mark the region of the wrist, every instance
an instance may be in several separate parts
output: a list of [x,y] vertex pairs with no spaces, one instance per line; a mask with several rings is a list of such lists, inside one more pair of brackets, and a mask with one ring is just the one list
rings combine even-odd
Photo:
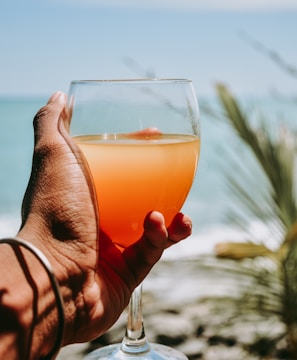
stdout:
[[[3,256],[7,255],[8,263],[3,265],[4,272],[7,276],[1,282],[1,310],[7,316],[12,318],[13,322],[8,330],[4,328],[4,333],[10,333],[11,337],[6,337],[6,340],[12,342],[16,352],[16,356],[27,354],[26,358],[35,359],[39,359],[44,357],[51,358],[56,354],[62,344],[64,325],[64,313],[63,300],[60,293],[58,284],[52,270],[50,263],[42,252],[32,244],[19,238],[7,238],[0,240],[3,247],[5,243],[11,246],[9,250],[6,244],[5,250],[1,253],[3,262],[4,260]],[[14,283],[9,282],[11,277]]]
[[[81,269],[76,264],[73,260],[73,256],[69,251],[67,241],[64,242],[54,238],[47,230],[47,226],[42,226],[42,219],[35,219],[32,217],[26,220],[26,224],[22,227],[17,236],[28,241],[40,249],[47,258],[53,269],[55,277],[58,283],[61,296],[62,296],[64,304],[64,310],[65,322],[64,327],[63,346],[74,342],[74,336],[73,332],[76,328],[75,324],[78,318],[78,314],[77,303],[80,303],[77,299],[80,288],[77,284],[77,292],[75,289],[75,285],[77,281],[82,275]],[[56,329],[53,334],[56,335]],[[52,305],[55,306],[56,302]]]
[[21,358],[21,355],[29,354],[28,344],[30,341],[29,325],[33,318],[32,309],[33,293],[31,288],[27,284],[24,272],[20,268],[18,261],[11,246],[7,244],[1,244],[0,256],[1,266],[0,293],[0,315],[1,313],[0,332],[1,345],[0,350],[0,358]]

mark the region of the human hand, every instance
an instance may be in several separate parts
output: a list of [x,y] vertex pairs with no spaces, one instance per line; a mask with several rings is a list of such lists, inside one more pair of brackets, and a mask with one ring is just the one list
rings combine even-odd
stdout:
[[[179,213],[167,230],[162,214],[155,212],[148,214],[144,222],[144,233],[140,240],[121,253],[108,237],[100,231],[96,199],[86,161],[68,133],[69,119],[66,109],[66,95],[60,92],[53,95],[46,106],[39,111],[34,120],[35,144],[31,177],[24,197],[22,212],[22,226],[18,236],[29,241],[42,250],[52,264],[64,298],[66,322],[64,333],[64,345],[71,343],[88,341],[104,333],[117,319],[127,304],[134,289],[144,278],[159,259],[166,248],[190,235],[191,231],[191,219]],[[56,325],[53,320],[52,329],[47,330],[54,332]]]

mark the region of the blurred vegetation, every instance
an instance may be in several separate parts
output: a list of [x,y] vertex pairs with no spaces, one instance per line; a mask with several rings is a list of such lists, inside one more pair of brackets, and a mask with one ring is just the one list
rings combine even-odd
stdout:
[[[296,172],[297,139],[293,131],[281,124],[276,134],[271,132],[267,123],[253,127],[248,114],[244,112],[237,100],[223,84],[216,84],[216,90],[224,117],[232,127],[235,133],[257,162],[265,182],[259,181],[252,195],[241,180],[240,172],[236,171],[226,174],[227,183],[241,208],[246,210],[233,215],[234,219],[238,216],[237,222],[243,223],[245,213],[253,214],[254,218],[264,222],[268,226],[272,227],[278,239],[278,246],[273,249],[266,245],[266,238],[260,244],[252,239],[246,242],[221,242],[216,245],[216,256],[220,258],[226,258],[239,261],[248,258],[269,257],[277,266],[275,282],[281,283],[282,293],[280,299],[281,316],[287,327],[287,338],[289,351],[292,358],[297,358],[297,225]],[[273,287],[273,283],[266,283],[266,287]],[[245,162],[244,157],[240,153],[241,161]]]

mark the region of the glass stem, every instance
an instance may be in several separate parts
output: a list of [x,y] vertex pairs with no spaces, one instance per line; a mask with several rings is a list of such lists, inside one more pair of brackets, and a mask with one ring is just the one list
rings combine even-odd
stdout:
[[128,310],[128,317],[126,331],[125,335],[122,342],[121,349],[123,352],[131,354],[138,354],[143,353],[149,351],[150,348],[145,336],[142,311],[142,283],[134,290],[130,299]]

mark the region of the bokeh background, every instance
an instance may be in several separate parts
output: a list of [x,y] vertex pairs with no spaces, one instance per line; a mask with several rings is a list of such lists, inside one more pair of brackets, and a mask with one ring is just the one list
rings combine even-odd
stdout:
[[295,83],[283,75],[282,71],[269,62],[249,45],[246,38],[251,38],[278,52],[291,63],[296,63],[296,17],[297,5],[294,0],[174,0],[141,0],[42,0],[12,0],[0,2],[0,43],[1,47],[0,66],[1,76],[0,95],[47,95],[58,89],[67,91],[70,80],[84,78],[117,78],[141,76],[154,74],[160,77],[185,77],[193,79],[199,96],[213,94],[213,82],[220,81],[228,82],[237,94],[263,95],[274,88],[289,94],[295,87]]
[[[270,189],[259,174],[259,170],[230,127],[220,116],[223,110],[218,101],[216,83],[223,83],[233,93],[254,126],[259,127],[263,119],[266,127],[275,136],[283,135],[284,144],[296,143],[296,139],[297,111],[297,0],[10,0],[0,2],[0,237],[14,235],[19,227],[21,202],[30,175],[33,140],[32,121],[35,114],[53,92],[61,90],[67,93],[71,79],[105,79],[146,77],[175,78],[189,78],[193,80],[201,110],[202,140],[201,158],[196,179],[184,209],[193,219],[193,234],[190,239],[169,250],[146,282],[146,316],[151,339],[179,347],[192,359],[235,359],[292,359],[297,357],[297,338],[293,358],[289,353],[285,334],[289,333],[284,325],[288,319],[297,319],[295,299],[297,294],[287,294],[279,284],[279,267],[272,264],[270,250],[278,249],[284,235],[267,216],[252,216],[239,206],[228,184],[227,177],[234,174],[255,207],[267,205],[259,195],[263,189]],[[243,247],[228,246],[232,256],[248,257],[247,262],[221,262],[214,256],[214,247],[219,241],[243,241],[250,240],[261,247],[249,246]],[[124,331],[125,318],[116,332],[102,340],[101,344],[119,341]],[[76,352],[72,347],[61,354],[60,360],[82,359],[81,347]],[[242,214],[246,221],[244,227],[238,227],[231,210]],[[289,129],[289,133],[275,131],[280,123]],[[257,253],[268,255],[259,261]],[[283,277],[290,280],[290,275],[284,272]],[[294,280],[290,289],[297,289]],[[255,259],[250,261],[251,251]],[[274,252],[273,259],[280,255]]]
[[182,247],[186,253],[196,248],[209,250],[218,236],[231,236],[232,227],[222,228],[229,198],[222,175],[222,163],[228,163],[228,157],[222,155],[221,147],[227,145],[227,130],[203,111],[205,102],[212,107],[216,101],[215,84],[222,81],[244,102],[254,101],[264,113],[268,112],[270,121],[280,118],[295,122],[295,106],[291,101],[296,95],[296,76],[290,76],[284,67],[297,64],[297,49],[295,36],[297,32],[297,3],[293,0],[259,0],[255,1],[209,0],[156,1],[114,0],[26,0],[12,0],[0,2],[0,121],[1,125],[0,140],[0,233],[7,236],[18,228],[21,199],[30,173],[33,135],[31,122],[34,115],[52,93],[57,90],[68,91],[70,81],[74,79],[102,79],[144,77],[180,77],[192,79],[201,105],[202,145],[200,165],[193,190],[185,209],[194,218],[194,235],[202,235],[203,241],[194,239],[192,246]]

